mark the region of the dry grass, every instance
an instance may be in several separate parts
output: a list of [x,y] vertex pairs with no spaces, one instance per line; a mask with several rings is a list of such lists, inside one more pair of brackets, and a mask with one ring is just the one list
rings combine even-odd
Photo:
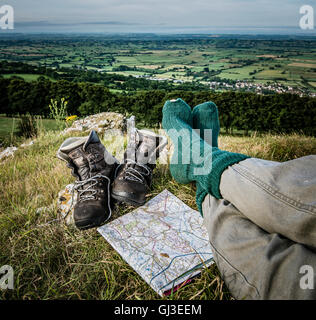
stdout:
[[[17,151],[15,157],[2,163],[0,169],[0,266],[8,264],[14,268],[15,276],[15,290],[0,291],[0,299],[161,299],[94,229],[82,232],[59,223],[52,223],[45,226],[40,226],[57,217],[55,204],[47,213],[37,213],[37,208],[49,206],[56,201],[58,191],[74,180],[65,165],[55,157],[56,151],[66,137],[51,133],[47,133],[39,137],[36,143],[28,148]],[[253,156],[271,160],[284,161],[316,152],[316,139],[299,135],[283,136],[263,135],[265,136],[237,137],[224,136],[220,138],[220,147],[227,150],[244,153]],[[232,299],[221,278],[215,265],[212,265],[189,285],[181,289],[168,299]],[[165,165],[159,165],[155,173],[152,192],[148,197],[153,197],[166,188],[195,209],[195,185],[180,185],[174,181]],[[120,206],[116,211],[113,218],[130,211],[132,207]],[[112,141],[104,141],[106,146]]]
[[296,67],[311,68],[316,68],[316,64],[310,63],[302,63],[296,62],[298,63],[292,63],[287,66],[291,66]]

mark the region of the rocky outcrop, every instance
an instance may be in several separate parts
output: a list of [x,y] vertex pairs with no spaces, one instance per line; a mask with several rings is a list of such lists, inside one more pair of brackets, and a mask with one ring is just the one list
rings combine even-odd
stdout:
[[[78,132],[83,132],[90,133],[91,130],[95,130],[98,134],[102,136],[106,132],[110,135],[116,135],[125,133],[127,129],[127,122],[126,118],[123,114],[112,112],[105,112],[85,117],[85,118],[74,121],[70,127],[65,129],[62,133],[63,134],[73,133]],[[12,146],[7,148],[0,152],[0,161],[6,158],[13,157],[15,152],[21,147],[22,148],[28,147],[34,144],[35,140],[29,141],[31,142],[21,144],[19,147]]]
[[126,120],[125,116],[119,113],[109,112],[104,112],[98,114],[92,115],[85,118],[74,121],[71,126],[63,131],[64,134],[75,132],[89,132],[94,129],[98,134],[103,134],[109,130],[120,130],[124,132],[126,131]]

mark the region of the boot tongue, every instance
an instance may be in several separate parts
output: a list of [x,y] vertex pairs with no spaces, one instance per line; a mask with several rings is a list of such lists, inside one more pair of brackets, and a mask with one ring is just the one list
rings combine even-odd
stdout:
[[100,172],[103,168],[103,163],[99,163],[104,159],[104,150],[97,150],[103,147],[98,136],[95,131],[91,131],[87,139],[83,145],[74,151],[72,153],[71,157],[73,162],[77,168],[77,172],[81,180],[85,180],[95,175]]
[[86,151],[88,146],[92,143],[100,143],[100,140],[97,134],[94,130],[92,130],[89,135],[86,142],[85,142],[83,146],[83,150]]
[[80,180],[85,180],[89,178],[90,178],[89,169],[89,163],[83,151],[79,149],[72,152],[71,158],[77,169],[77,173],[80,178]]
[[139,130],[135,129],[133,129],[130,135],[129,144],[127,148],[127,158],[134,161],[139,164],[146,164],[150,163],[150,160],[153,154],[156,149],[157,145],[156,137],[143,135]]
[[156,147],[155,143],[156,142],[151,139],[145,136],[139,147],[137,151],[137,162],[142,164],[146,164],[150,162],[150,159]]

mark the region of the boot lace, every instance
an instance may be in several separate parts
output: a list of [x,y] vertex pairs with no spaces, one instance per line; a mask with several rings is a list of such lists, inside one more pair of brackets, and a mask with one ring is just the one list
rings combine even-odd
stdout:
[[[106,221],[108,221],[112,215],[112,212],[110,202],[110,179],[106,176],[99,174],[97,174],[97,175],[85,180],[81,181],[75,181],[74,186],[72,189],[71,202],[68,212],[65,214],[64,219],[68,216],[72,209],[74,205],[74,192],[77,191],[80,200],[78,201],[94,200],[97,192],[97,190],[92,188],[94,187],[98,184],[99,180],[97,179],[101,178],[105,178],[108,181],[107,186],[108,201],[107,205],[109,210],[109,215]],[[89,192],[90,194],[86,194],[84,193]],[[89,183],[88,187],[86,185]]]
[[[126,165],[126,167],[124,169],[124,174],[125,172],[124,178],[127,180],[134,181],[142,183],[144,182],[144,178],[145,176],[149,176],[151,174],[151,170],[145,165],[137,163],[133,160],[129,159],[128,158],[124,164],[120,164],[116,169],[115,174],[116,177],[119,169],[122,165]],[[140,167],[145,170],[143,171],[145,172],[141,172],[130,166],[134,164],[138,167]]]
[[108,186],[108,193],[109,191],[110,179],[106,176],[99,174],[85,180],[80,181],[76,181],[74,184],[74,188],[78,193],[78,194],[80,201],[94,200],[96,199],[96,195],[98,191],[95,187],[98,185],[100,178],[104,178],[105,179],[109,182],[107,188]]

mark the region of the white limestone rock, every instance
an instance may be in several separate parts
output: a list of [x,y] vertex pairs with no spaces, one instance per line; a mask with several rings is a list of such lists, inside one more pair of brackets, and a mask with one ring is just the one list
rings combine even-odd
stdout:
[[62,190],[58,193],[57,204],[57,208],[58,218],[60,218],[64,220],[67,225],[73,225],[74,223],[73,212],[74,214],[74,205],[76,204],[77,198],[77,192],[73,190],[74,186],[74,184],[69,184]]
[[125,116],[119,113],[111,112],[104,112],[98,114],[92,115],[85,118],[74,121],[72,125],[68,128],[63,131],[63,135],[64,134],[75,132],[89,132],[94,129],[98,134],[103,135],[107,130],[112,129],[116,129],[120,130],[124,132],[126,131],[126,120]]
[[10,157],[13,157],[15,152],[19,149],[16,147],[8,147],[1,152],[0,153],[0,160]]

